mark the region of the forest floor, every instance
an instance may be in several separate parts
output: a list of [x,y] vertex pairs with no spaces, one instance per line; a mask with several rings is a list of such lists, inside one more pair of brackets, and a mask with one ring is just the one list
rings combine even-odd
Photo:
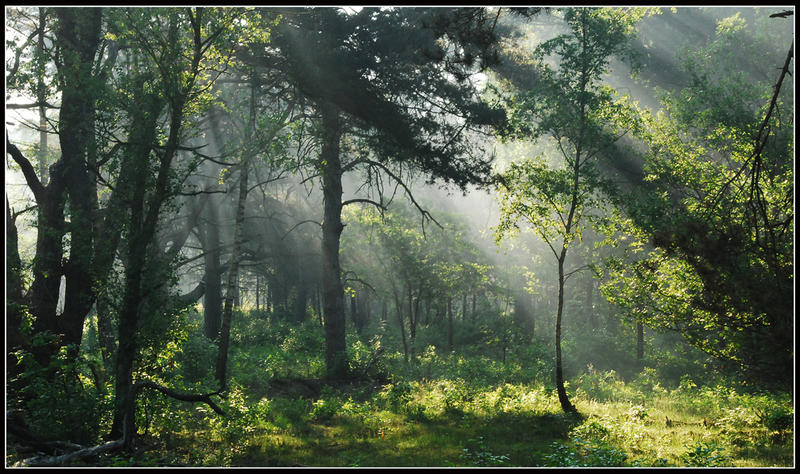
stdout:
[[[569,377],[568,391],[581,416],[568,416],[561,411],[548,368],[541,358],[520,353],[504,362],[484,355],[439,354],[430,346],[407,364],[401,354],[387,354],[374,366],[374,345],[349,340],[354,365],[375,367],[366,378],[346,383],[327,382],[314,375],[322,373],[322,357],[306,347],[322,347],[318,329],[280,327],[256,332],[257,320],[234,328],[230,362],[230,391],[218,402],[228,415],[222,417],[203,404],[192,405],[155,395],[140,399],[137,449],[134,455],[111,454],[88,462],[94,466],[404,466],[408,467],[487,466],[726,466],[743,467],[794,466],[793,402],[791,393],[761,391],[718,378],[698,386],[687,375],[674,387],[665,387],[651,368],[625,379],[613,371],[600,371],[588,366],[583,373]],[[199,337],[183,345],[183,352],[174,355],[177,364],[162,380],[183,380],[185,390],[204,391],[203,385],[213,383],[199,376],[211,365],[216,348]]]
[[793,435],[791,430],[769,430],[745,407],[723,409],[724,416],[714,416],[676,404],[673,397],[658,397],[641,404],[623,400],[598,401],[579,395],[573,399],[583,417],[567,416],[560,411],[555,394],[530,386],[508,384],[469,393],[459,392],[458,382],[439,380],[409,383],[407,392],[392,383],[375,392],[371,387],[354,388],[348,393],[326,393],[315,399],[289,397],[264,399],[249,405],[242,417],[252,420],[247,426],[237,423],[202,429],[207,417],[198,417],[195,425],[172,434],[160,447],[147,454],[150,463],[160,465],[307,466],[726,466],[744,467],[793,465]]
[[[699,387],[686,375],[675,388],[664,388],[651,368],[626,381],[614,371],[598,371],[591,367],[569,381],[568,390],[581,415],[577,417],[562,413],[547,367],[524,358],[503,362],[484,356],[438,355],[432,346],[418,355],[410,365],[403,362],[402,354],[386,355],[376,372],[384,375],[342,385],[312,377],[321,372],[322,360],[303,348],[321,343],[302,329],[284,328],[285,333],[265,338],[243,325],[232,349],[231,391],[222,403],[229,415],[223,419],[202,405],[189,409],[185,404],[166,402],[149,404],[151,425],[142,442],[154,446],[135,459],[116,458],[114,465],[250,466],[733,466],[737,467],[792,466],[794,462],[793,410],[791,393],[758,391],[719,380]],[[351,341],[353,364],[367,365],[374,354],[368,343]]]

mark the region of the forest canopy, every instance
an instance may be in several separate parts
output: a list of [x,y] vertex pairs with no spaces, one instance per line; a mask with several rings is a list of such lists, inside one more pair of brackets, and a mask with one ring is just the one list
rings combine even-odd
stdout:
[[[794,371],[794,10],[787,8],[212,7],[56,7],[6,6],[6,353],[7,465],[426,465],[641,466],[792,465]],[[347,454],[338,455],[330,438],[341,428]],[[384,448],[405,436],[416,440],[402,450]],[[707,433],[696,440],[684,431],[695,424]],[[300,454],[299,444],[315,446],[316,454]]]

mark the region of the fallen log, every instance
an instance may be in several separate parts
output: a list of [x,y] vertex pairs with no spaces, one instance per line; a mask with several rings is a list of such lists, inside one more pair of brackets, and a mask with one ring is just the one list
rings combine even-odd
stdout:
[[65,465],[75,460],[89,458],[103,453],[121,448],[124,444],[124,439],[111,441],[94,447],[83,448],[73,452],[57,456],[37,456],[20,461],[14,464],[14,467],[33,467],[56,466]]

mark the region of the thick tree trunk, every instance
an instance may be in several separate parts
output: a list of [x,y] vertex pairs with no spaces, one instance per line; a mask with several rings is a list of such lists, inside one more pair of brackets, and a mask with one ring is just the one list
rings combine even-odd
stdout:
[[342,169],[339,155],[340,151],[341,123],[337,112],[332,106],[323,106],[321,111],[322,115],[323,141],[320,159],[320,171],[322,175],[322,186],[324,203],[322,233],[322,276],[326,350],[326,376],[333,379],[346,378],[349,372],[348,360],[346,351],[344,297],[339,257],[341,233],[344,227],[341,220],[342,198]]
[[64,273],[66,277],[64,308],[60,321],[64,337],[62,344],[72,346],[71,357],[76,357],[81,340],[84,322],[94,302],[93,286],[94,226],[94,206],[95,186],[87,168],[91,161],[94,132],[93,125],[96,86],[92,84],[94,60],[100,41],[102,9],[92,9],[64,8],[55,10],[58,21],[56,36],[60,43],[72,46],[62,55],[64,63],[60,69],[63,73],[65,86],[62,92],[58,131],[62,156],[65,164],[65,182],[70,204],[70,250]]
[[[50,169],[50,181],[37,201],[37,231],[36,251],[32,269],[33,280],[29,293],[31,312],[34,317],[33,330],[35,334],[49,333],[58,336],[61,332],[57,310],[61,277],[63,273],[62,262],[63,253],[62,240],[65,228],[65,219],[64,215],[65,201],[64,195],[65,187],[63,176],[63,156]],[[33,353],[38,363],[44,367],[48,366],[51,358],[57,352],[59,345],[58,340],[34,348]]]

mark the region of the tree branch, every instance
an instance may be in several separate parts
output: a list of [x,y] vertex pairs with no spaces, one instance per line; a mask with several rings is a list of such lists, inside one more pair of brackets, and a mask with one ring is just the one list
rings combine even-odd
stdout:
[[41,202],[44,198],[45,188],[37,176],[33,166],[30,162],[20,151],[15,145],[11,143],[7,135],[7,150],[11,155],[15,162],[19,165],[28,185],[33,193],[37,202]]

